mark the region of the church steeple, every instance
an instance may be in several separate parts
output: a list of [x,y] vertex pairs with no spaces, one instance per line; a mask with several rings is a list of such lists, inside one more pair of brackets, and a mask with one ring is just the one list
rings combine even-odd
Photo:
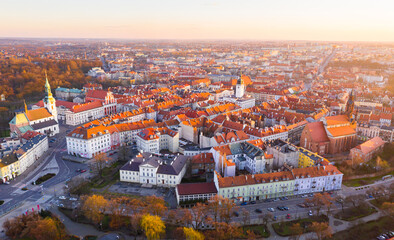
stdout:
[[25,101],[24,99],[24,103],[25,113],[29,112],[28,111],[28,109]]
[[52,97],[51,88],[48,80],[47,73],[45,70],[46,83],[45,84],[45,90],[47,97]]

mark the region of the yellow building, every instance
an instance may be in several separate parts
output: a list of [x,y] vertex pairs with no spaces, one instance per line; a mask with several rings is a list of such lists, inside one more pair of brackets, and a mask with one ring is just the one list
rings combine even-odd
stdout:
[[15,153],[11,153],[0,159],[0,177],[3,182],[9,181],[9,180],[14,178],[15,177],[20,174],[20,163]]
[[314,153],[304,148],[300,147],[298,148],[299,152],[299,159],[298,164],[299,168],[306,167],[310,167],[319,164],[323,165],[323,162],[329,163],[327,162],[329,161],[316,153]]

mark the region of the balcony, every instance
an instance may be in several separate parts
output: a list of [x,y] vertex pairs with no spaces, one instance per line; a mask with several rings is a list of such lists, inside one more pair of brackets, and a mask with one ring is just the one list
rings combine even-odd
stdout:
[[317,187],[313,185],[312,188],[316,188]]
[[312,184],[316,184],[316,181],[312,181]]

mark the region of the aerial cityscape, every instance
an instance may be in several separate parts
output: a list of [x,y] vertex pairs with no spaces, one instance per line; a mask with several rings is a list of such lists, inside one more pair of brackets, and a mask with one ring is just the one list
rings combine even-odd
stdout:
[[388,0],[375,5],[368,1],[331,2],[326,4],[304,0],[269,3],[261,1],[125,1],[70,1],[66,3],[22,0],[17,2],[4,1],[0,38],[0,240],[48,240],[185,239],[192,240],[215,239],[332,239],[345,240],[394,239],[394,50],[394,4]]

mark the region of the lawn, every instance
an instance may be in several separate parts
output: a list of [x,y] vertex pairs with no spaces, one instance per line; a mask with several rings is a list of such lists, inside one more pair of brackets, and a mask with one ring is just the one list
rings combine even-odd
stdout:
[[354,207],[346,209],[345,210],[343,213],[342,211],[334,215],[335,218],[347,221],[353,221],[360,218],[370,215],[378,211],[375,208],[371,207],[368,205],[364,206],[360,206],[355,208]]
[[310,232],[308,228],[312,223],[313,222],[328,222],[328,217],[325,215],[321,215],[320,217],[316,217],[316,216],[313,217],[296,220],[284,222],[281,222],[273,223],[272,226],[274,230],[278,235],[283,236],[288,236],[295,235],[291,232],[290,228],[293,224],[300,223],[301,227],[305,228],[304,229],[304,233]]
[[375,221],[365,222],[367,223],[360,224],[349,229],[335,233],[330,239],[339,240],[346,240],[350,239],[365,240],[376,239],[376,237],[380,235],[380,234],[393,229],[392,219],[389,217],[382,217]]
[[4,200],[0,200],[0,204],[1,206],[4,202]]
[[394,175],[394,171],[391,171],[391,172],[384,174],[369,178],[362,178],[349,180],[345,180],[344,179],[343,184],[349,187],[357,187],[365,185],[371,184],[378,180],[381,180],[383,176],[390,175]]
[[251,230],[252,231],[257,235],[264,238],[268,238],[270,237],[270,233],[268,229],[265,225],[250,225],[252,226],[247,226],[243,227],[244,232],[245,234],[247,230]]
[[35,185],[38,185],[46,181],[55,176],[57,175],[53,173],[49,173],[47,174],[46,174],[40,177],[34,182],[32,184],[34,185],[35,182]]

